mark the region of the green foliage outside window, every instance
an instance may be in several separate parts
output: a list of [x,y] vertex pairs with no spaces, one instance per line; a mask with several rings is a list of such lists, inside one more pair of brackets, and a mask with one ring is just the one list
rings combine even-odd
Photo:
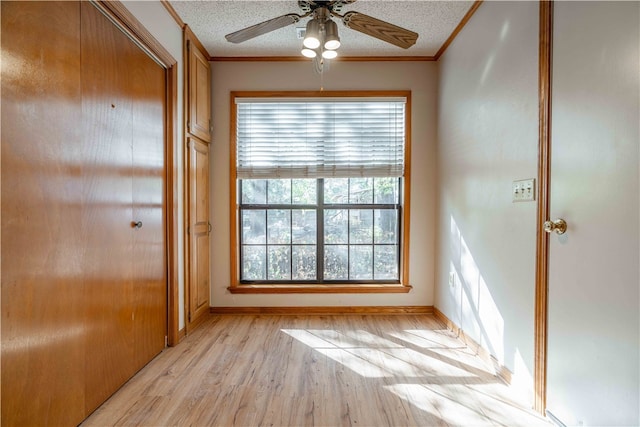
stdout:
[[[399,178],[332,178],[323,180],[300,179],[241,180],[241,263],[241,280],[247,282],[341,281],[399,281]],[[322,268],[318,270],[318,261],[322,261]]]

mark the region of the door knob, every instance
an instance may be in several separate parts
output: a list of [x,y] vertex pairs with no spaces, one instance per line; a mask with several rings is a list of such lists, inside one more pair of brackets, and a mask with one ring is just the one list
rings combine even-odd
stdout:
[[549,220],[545,221],[544,226],[544,231],[548,233],[554,232],[559,235],[561,235],[565,233],[567,229],[567,224],[565,220],[560,218],[553,221]]
[[142,227],[143,224],[142,221],[138,221],[136,222],[132,222],[132,226],[137,229],[143,228]]

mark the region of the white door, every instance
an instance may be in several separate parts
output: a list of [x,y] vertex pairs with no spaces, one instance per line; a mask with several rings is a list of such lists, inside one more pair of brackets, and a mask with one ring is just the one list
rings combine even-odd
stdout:
[[639,347],[639,285],[639,199],[640,55],[640,2],[554,2],[551,144],[551,219],[562,218],[568,223],[566,234],[550,236],[547,378],[547,409],[566,425],[608,426],[639,425]]

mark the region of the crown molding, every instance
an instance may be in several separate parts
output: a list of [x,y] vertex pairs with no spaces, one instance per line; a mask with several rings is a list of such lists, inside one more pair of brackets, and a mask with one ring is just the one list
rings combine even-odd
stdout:
[[[337,58],[332,61],[351,62],[427,62],[437,60],[432,56],[346,56]],[[213,62],[303,62],[310,61],[309,59],[302,56],[273,56],[269,57],[245,56],[235,56],[231,57],[227,56],[213,56],[208,59]]]
[[476,0],[448,38],[437,52],[434,58],[435,58],[436,62],[444,53],[449,46],[454,40],[468,22],[479,7],[482,4],[483,0]]
[[165,8],[175,21],[181,29],[185,26],[185,23],[169,2],[168,0],[160,0],[160,2]]

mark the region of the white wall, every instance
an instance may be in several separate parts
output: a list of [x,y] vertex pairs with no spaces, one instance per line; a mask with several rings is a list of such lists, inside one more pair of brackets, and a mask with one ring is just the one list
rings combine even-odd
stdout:
[[[439,61],[440,75],[438,105],[438,217],[437,274],[435,286],[435,306],[514,373],[514,381],[530,392],[532,386],[533,352],[536,202],[512,203],[511,181],[537,177],[538,85],[538,2],[484,2]],[[449,286],[450,274],[454,275],[454,286]]]
[[[178,98],[176,131],[175,140],[177,144],[183,144],[183,65],[182,42],[182,30],[160,2],[154,1],[123,1],[124,5],[163,46],[173,57],[178,63],[178,89],[177,98]],[[179,329],[185,328],[184,305],[184,234],[181,225],[178,231],[178,253],[179,261],[178,265],[179,289]],[[176,161],[178,170],[178,200],[183,201],[183,167],[182,150],[178,150],[178,157]],[[177,224],[183,224],[184,212],[184,205],[179,202]]]
[[[212,258],[211,305],[228,307],[237,306],[352,306],[433,305],[433,296],[435,221],[435,158],[437,66],[434,62],[382,62],[378,63],[334,62],[322,78],[314,73],[311,62],[213,62],[212,67],[213,115],[214,131],[211,155]],[[230,285],[229,150],[230,91],[319,90],[322,84],[325,90],[412,90],[412,175],[409,284],[414,288],[409,294],[344,294],[246,295],[230,294],[226,288]]]

